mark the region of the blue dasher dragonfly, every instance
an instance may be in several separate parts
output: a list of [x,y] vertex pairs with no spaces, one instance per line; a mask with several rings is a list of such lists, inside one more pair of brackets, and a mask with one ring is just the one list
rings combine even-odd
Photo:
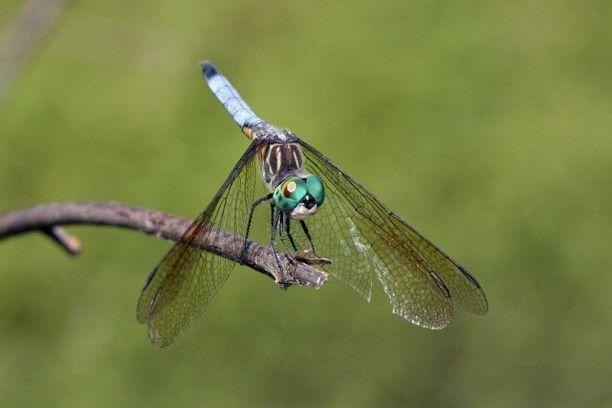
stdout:
[[[394,313],[419,326],[432,329],[442,329],[450,322],[454,308],[458,307],[477,315],[485,315],[489,307],[484,292],[474,276],[387,208],[370,192],[321,153],[288,130],[277,128],[255,115],[228,80],[209,62],[202,62],[201,67],[208,86],[250,140],[250,144],[212,200],[149,275],[142,290],[137,309],[137,320],[148,325],[149,337],[156,346],[167,346],[187,330],[198,320],[230,274],[235,262],[195,247],[194,242],[215,241],[215,231],[223,230],[245,237],[244,255],[255,208],[267,202],[271,210],[270,241],[280,269],[279,249],[322,256],[321,268],[352,288],[369,301],[375,276],[388,296]],[[255,196],[256,186],[264,184],[266,195]],[[258,172],[262,177],[263,183],[256,181]]]

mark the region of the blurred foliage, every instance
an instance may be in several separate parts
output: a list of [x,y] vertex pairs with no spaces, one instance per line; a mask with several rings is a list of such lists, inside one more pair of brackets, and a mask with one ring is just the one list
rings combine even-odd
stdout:
[[[611,406],[612,281],[610,244],[612,188],[612,2],[532,1],[504,2],[388,1],[287,2],[283,1],[164,2],[139,0],[130,2],[70,2],[52,33],[26,66],[0,111],[0,211],[62,200],[117,200],[194,217],[210,199],[248,143],[205,86],[196,62],[211,58],[262,117],[296,132],[373,190],[389,206],[474,272],[489,295],[491,311],[484,319],[458,312],[449,328],[438,333],[412,326],[393,315],[380,289],[370,305],[335,280],[317,292],[303,287],[277,291],[270,280],[239,266],[194,330],[167,349],[154,349],[135,320],[135,304],[145,276],[170,244],[125,231],[84,227],[71,229],[84,241],[85,253],[71,260],[47,239],[34,234],[0,243],[0,406],[95,406],[411,406]],[[0,29],[24,2],[2,1]]]

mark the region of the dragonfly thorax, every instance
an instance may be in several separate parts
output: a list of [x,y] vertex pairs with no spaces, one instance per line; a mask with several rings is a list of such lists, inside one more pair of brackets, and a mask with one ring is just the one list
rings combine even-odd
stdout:
[[276,208],[285,213],[290,215],[291,219],[300,220],[316,213],[319,207],[323,204],[324,198],[324,188],[320,179],[314,175],[308,175],[305,177],[291,176],[286,179],[274,189],[272,200]]
[[290,176],[297,176],[306,177],[307,175],[303,168],[304,164],[303,155],[300,146],[296,143],[269,143],[265,148],[260,151],[261,169],[265,184],[271,193],[278,185]]

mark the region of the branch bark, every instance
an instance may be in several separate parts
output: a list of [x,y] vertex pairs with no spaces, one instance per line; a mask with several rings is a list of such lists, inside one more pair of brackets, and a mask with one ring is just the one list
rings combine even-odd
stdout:
[[[137,231],[177,242],[192,222],[183,218],[162,212],[115,202],[65,202],[42,205],[12,212],[0,216],[0,240],[30,232],[42,231],[70,253],[75,255],[80,249],[80,244],[76,238],[68,234],[59,227],[63,225],[90,225],[118,227]],[[306,262],[299,261],[289,255],[280,255],[285,271],[279,271],[272,248],[261,245],[253,241],[248,241],[248,248],[242,260],[243,264],[274,279],[279,287],[286,288],[292,285],[303,285],[318,288],[327,280],[328,274],[314,268]],[[234,235],[227,231],[219,230],[218,239],[213,242],[196,242],[199,247],[235,262],[240,262],[240,256],[245,238]]]

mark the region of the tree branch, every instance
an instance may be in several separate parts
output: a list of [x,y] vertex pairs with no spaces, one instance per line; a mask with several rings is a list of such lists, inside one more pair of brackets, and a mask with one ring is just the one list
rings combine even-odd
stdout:
[[[115,202],[65,202],[37,206],[8,213],[0,216],[0,240],[28,232],[41,231],[49,236],[71,254],[77,254],[80,250],[80,244],[78,240],[65,232],[59,225],[88,225],[111,226],[135,230],[169,240],[177,241],[191,224],[189,220],[162,212],[127,205]],[[285,271],[279,271],[272,248],[261,245],[253,241],[248,241],[248,248],[241,262],[246,265],[273,278],[279,287],[286,288],[295,284],[319,288],[327,279],[328,274],[312,267],[305,258],[296,258],[289,255],[280,255]],[[219,238],[212,242],[195,242],[201,249],[211,252],[235,262],[240,262],[240,255],[245,239],[226,231],[220,230],[214,233]],[[312,263],[316,263],[321,260],[314,259]]]

